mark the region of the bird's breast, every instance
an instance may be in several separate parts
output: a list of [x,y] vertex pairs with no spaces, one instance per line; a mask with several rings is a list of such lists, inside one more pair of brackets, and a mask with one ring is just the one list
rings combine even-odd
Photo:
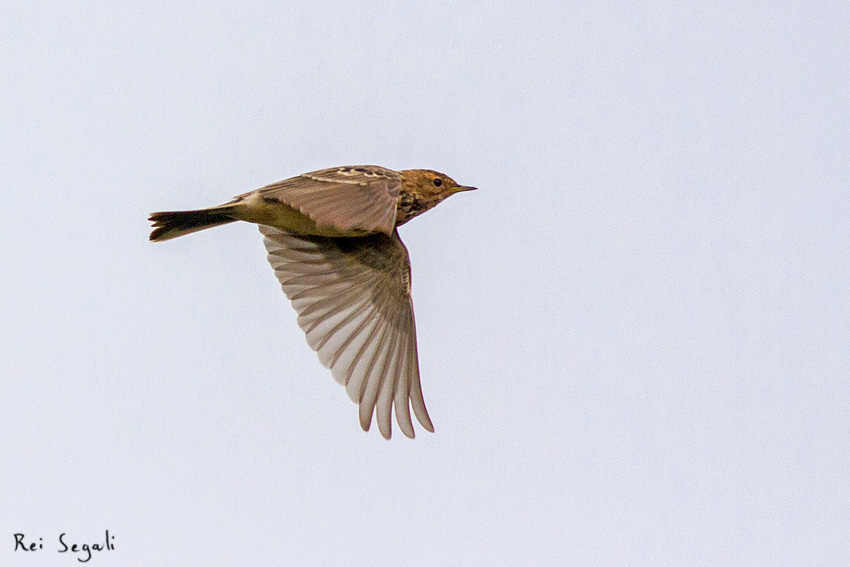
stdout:
[[420,214],[429,208],[424,201],[415,194],[410,192],[402,191],[399,196],[397,203],[396,218],[396,226],[400,225]]

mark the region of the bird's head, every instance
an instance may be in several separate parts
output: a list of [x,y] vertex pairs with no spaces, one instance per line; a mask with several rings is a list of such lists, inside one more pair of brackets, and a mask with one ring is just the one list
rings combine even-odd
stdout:
[[432,208],[451,195],[460,192],[477,189],[473,187],[460,185],[447,175],[432,170],[416,169],[401,171],[402,179],[402,186],[398,200],[396,225],[400,225],[414,217]]

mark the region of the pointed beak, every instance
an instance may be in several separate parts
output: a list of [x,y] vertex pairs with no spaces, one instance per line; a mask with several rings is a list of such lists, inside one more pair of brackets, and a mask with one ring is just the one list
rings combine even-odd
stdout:
[[467,191],[477,190],[477,188],[476,187],[468,186],[458,186],[453,189],[453,193],[455,193]]

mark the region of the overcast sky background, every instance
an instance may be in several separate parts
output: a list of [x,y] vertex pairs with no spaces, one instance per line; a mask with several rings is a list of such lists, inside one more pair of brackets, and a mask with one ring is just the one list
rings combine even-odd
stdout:
[[[18,566],[77,564],[57,551],[60,532],[71,542],[96,543],[109,528],[117,549],[93,558],[92,565],[850,565],[850,62],[850,5],[846,1],[681,3],[493,2],[353,3],[3,2],[0,14],[0,564]],[[423,390],[437,433],[385,439],[359,429],[356,408],[309,349],[269,264],[256,226],[230,225],[161,244],[148,243],[148,212],[211,206],[268,183],[326,166],[372,163],[397,168],[435,168],[481,191],[456,196],[400,230],[411,254]],[[17,531],[46,544],[40,553],[12,552]]]

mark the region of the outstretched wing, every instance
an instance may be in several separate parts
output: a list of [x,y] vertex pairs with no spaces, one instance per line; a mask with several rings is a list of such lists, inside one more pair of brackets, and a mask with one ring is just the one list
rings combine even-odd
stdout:
[[377,166],[346,166],[311,172],[266,186],[257,191],[268,199],[277,199],[307,215],[319,226],[332,226],[342,231],[360,229],[369,232],[382,232],[389,236],[394,232],[397,200],[401,187],[401,176],[398,172]]
[[397,423],[407,437],[414,437],[408,399],[421,425],[429,431],[434,431],[421,393],[413,309],[410,294],[410,266],[408,253],[395,230],[390,236],[381,233],[355,238],[334,238],[298,235],[260,224],[269,260],[287,296],[298,313],[298,324],[306,334],[308,344],[316,351],[321,362],[330,369],[336,381],[344,385],[350,398],[358,404],[361,428],[368,430],[375,412],[381,434],[388,439],[391,435],[391,410],[394,405]]

